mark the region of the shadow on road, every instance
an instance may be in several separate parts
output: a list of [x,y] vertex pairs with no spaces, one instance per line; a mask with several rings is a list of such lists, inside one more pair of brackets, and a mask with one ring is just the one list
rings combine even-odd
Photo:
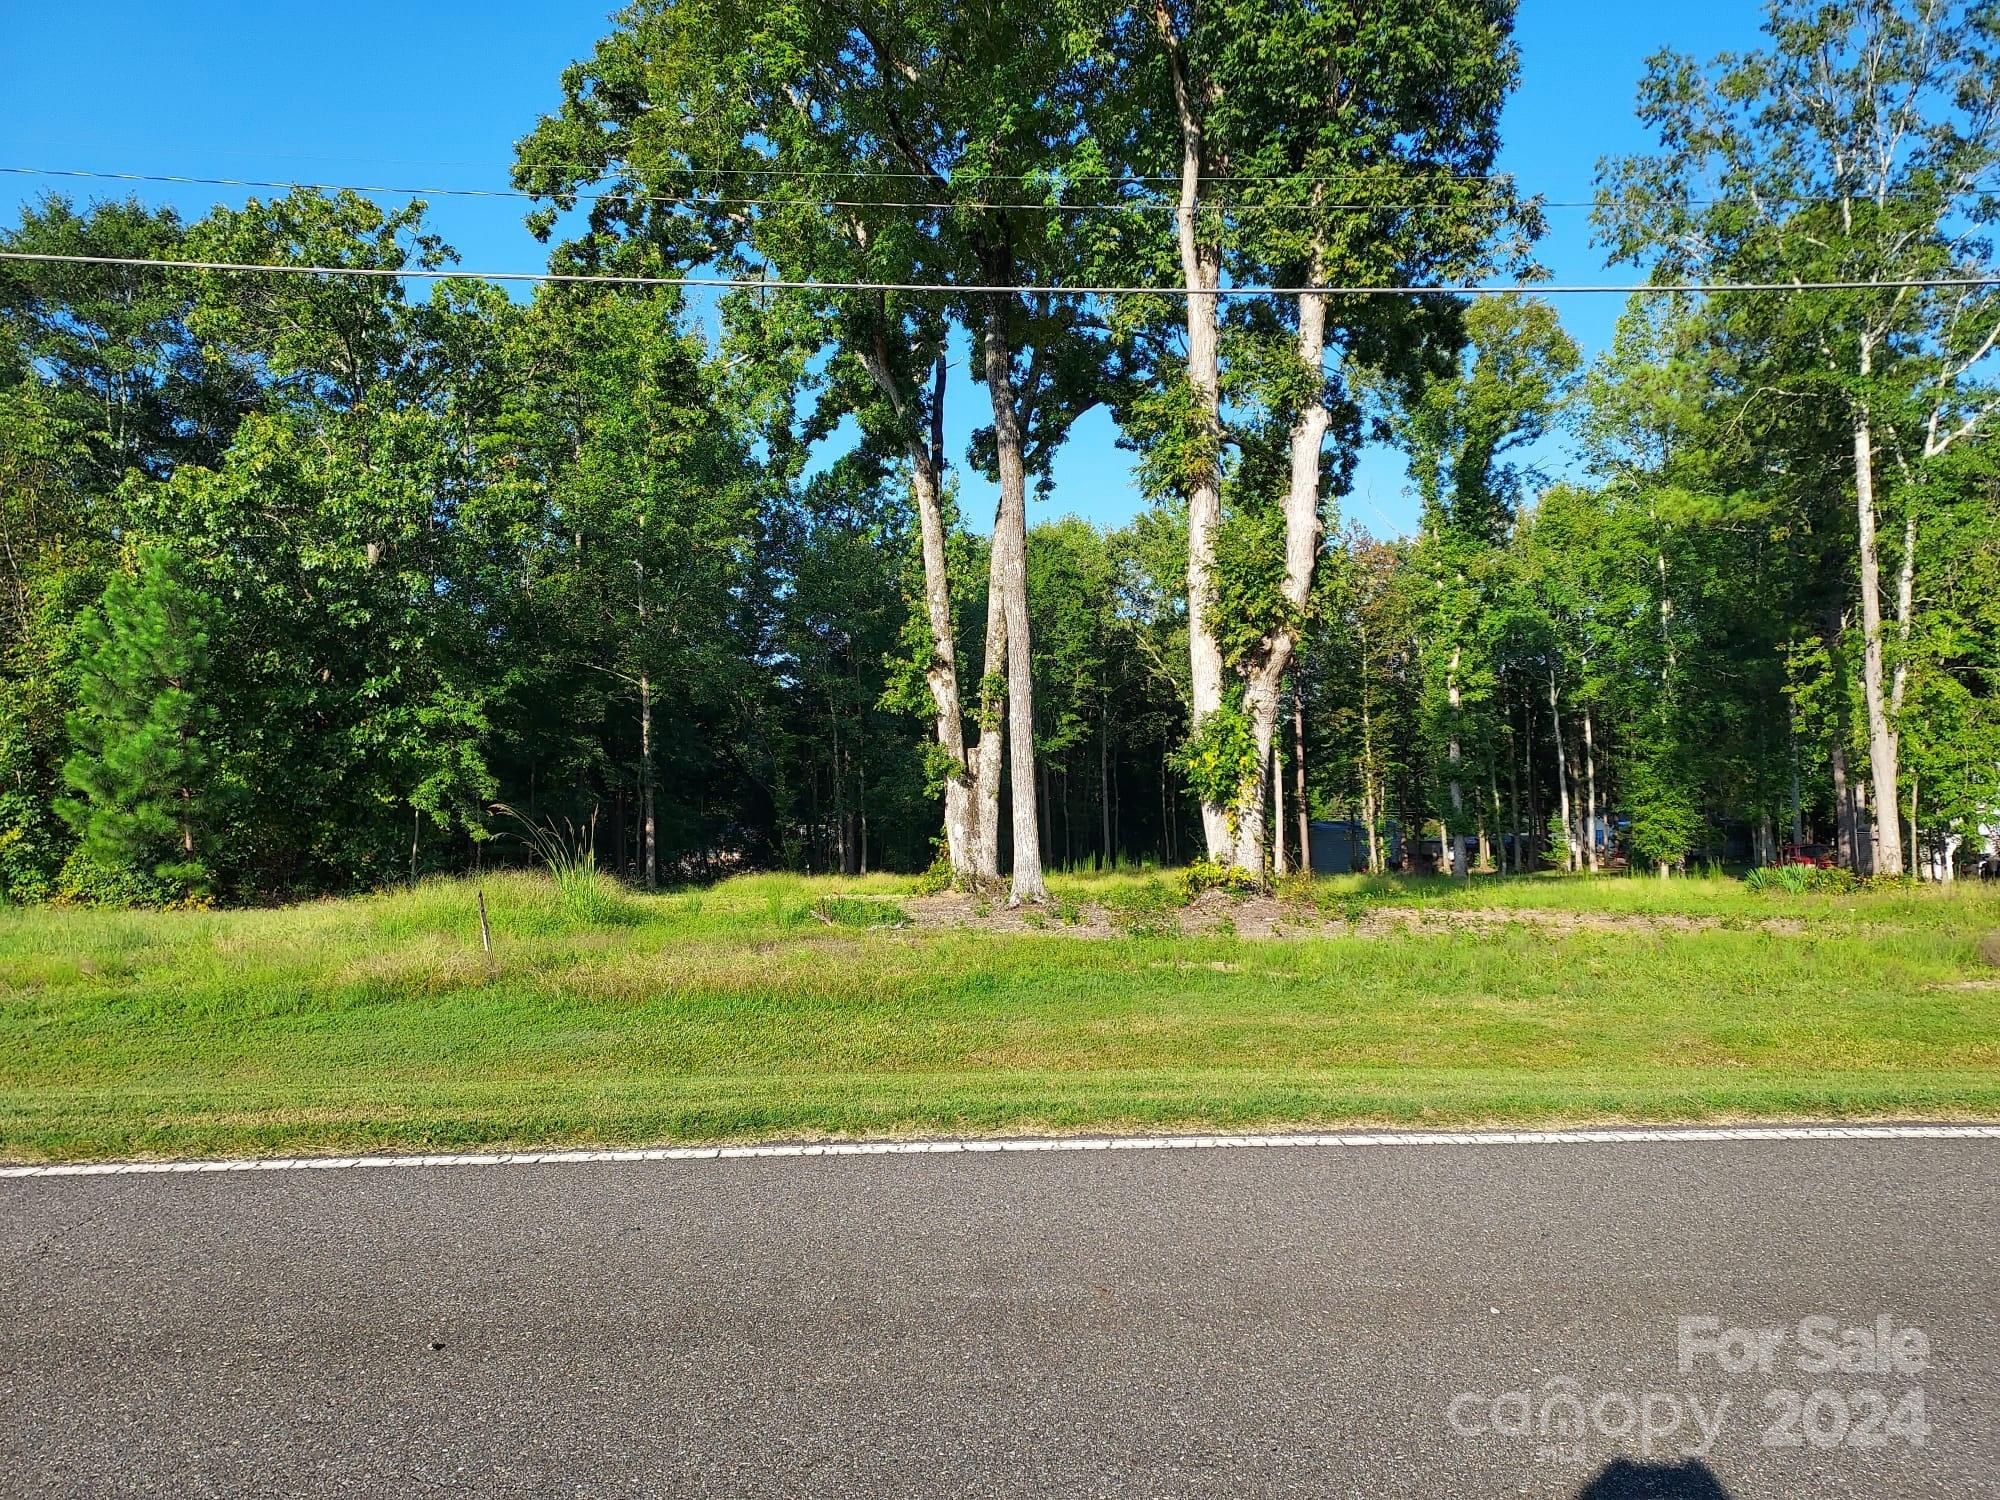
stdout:
[[1705,1463],[1692,1459],[1676,1464],[1642,1462],[1620,1459],[1609,1464],[1580,1490],[1575,1500],[1732,1500],[1729,1492]]

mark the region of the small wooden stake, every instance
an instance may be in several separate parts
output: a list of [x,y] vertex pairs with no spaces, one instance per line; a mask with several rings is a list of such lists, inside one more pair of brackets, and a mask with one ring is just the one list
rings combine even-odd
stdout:
[[477,902],[480,921],[480,928],[483,950],[490,954],[492,950],[491,934],[483,888],[477,890]]

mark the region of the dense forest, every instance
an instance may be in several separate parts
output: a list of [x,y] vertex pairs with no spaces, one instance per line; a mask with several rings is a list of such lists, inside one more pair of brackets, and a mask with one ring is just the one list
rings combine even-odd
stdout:
[[[1064,2],[1029,26],[1006,8],[640,0],[529,122],[510,171],[553,274],[530,288],[457,275],[421,204],[305,187],[190,220],[140,201],[41,200],[0,238],[0,885],[11,900],[248,901],[375,886],[522,857],[523,824],[577,830],[604,863],[647,885],[746,867],[928,869],[1039,900],[1045,866],[1205,859],[1257,881],[1298,866],[1310,819],[1345,820],[1370,867],[1673,869],[1821,843],[1857,873],[1950,878],[2000,826],[2000,280],[1988,231],[2000,207],[2000,18],[1989,3],[1776,3],[1760,51],[1703,64],[1663,51],[1637,85],[1658,152],[1601,164],[1596,234],[1637,283],[1607,354],[1587,360],[1534,280],[1542,204],[1494,169],[1500,110],[1517,76],[1509,0]],[[1106,407],[1147,504],[1112,531],[1064,516],[1051,465],[1081,415]],[[1341,518],[1356,451],[1370,441],[1400,445],[1423,509],[1416,535],[1383,539]],[[981,413],[965,452],[944,441],[947,402]],[[998,486],[992,516],[962,513],[962,477]]]

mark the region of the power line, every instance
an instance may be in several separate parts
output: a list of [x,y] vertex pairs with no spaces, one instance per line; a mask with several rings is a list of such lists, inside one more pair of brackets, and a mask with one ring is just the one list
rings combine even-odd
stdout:
[[[581,201],[660,204],[688,207],[812,208],[941,211],[1024,211],[1063,214],[1176,212],[1180,205],[1166,197],[1090,202],[1027,200],[987,202],[939,199],[739,196],[710,192],[664,193],[641,190],[582,191],[363,184],[0,165],[0,174],[89,180],[408,197],[543,201],[565,196]],[[1228,213],[1464,211],[1466,204],[1446,201],[1353,201],[1308,203],[1243,202],[1206,206]],[[915,179],[920,174],[864,168],[837,172],[787,168],[774,164],[769,169],[664,168],[669,175],[779,176],[807,180],[834,179],[853,182]],[[1615,207],[1633,202],[1699,208],[1754,201],[1750,194],[1682,198],[1611,196],[1603,206]],[[1588,210],[1600,206],[1598,200],[1529,198],[1521,202],[1536,209]],[[1324,187],[1326,179],[1297,174],[1287,177],[1202,179],[1210,184],[1294,182]],[[1843,202],[1836,194],[1765,195],[1765,200],[1795,205]],[[1511,183],[1512,174],[1470,175],[1433,174],[1429,182]],[[2000,197],[2000,186],[1975,185],[1942,194],[1950,199]],[[982,180],[1039,183],[1060,191],[1064,184],[1022,174],[994,174]],[[1168,179],[1125,178],[1101,184],[1110,191]]]
[[2000,275],[1860,281],[1591,284],[1417,285],[1339,286],[1225,286],[1201,293],[1177,286],[1086,286],[1014,284],[956,284],[802,280],[693,275],[665,276],[613,273],[464,271],[449,269],[174,260],[4,250],[0,259],[24,262],[384,279],[462,279],[506,283],[538,283],[835,292],[888,292],[960,296],[1010,294],[1080,297],[1141,296],[1289,297],[1311,294],[1336,296],[1687,295],[1970,289],[2000,286]]
[[[733,207],[1008,211],[1012,210],[1078,214],[1098,212],[1175,212],[1177,203],[1161,198],[1104,202],[932,200],[816,197],[793,198],[749,197],[702,193],[677,194],[609,190],[568,193],[502,188],[414,187],[10,166],[0,166],[0,173],[77,179],[318,192],[350,192],[365,195],[520,200],[541,200],[568,195],[581,201],[642,202],[694,207]],[[1388,202],[1254,203],[1229,205],[1230,213],[1294,211],[1389,212],[1460,208],[1451,202]],[[1541,207],[1590,207],[1588,202],[1569,202]],[[868,180],[872,173],[850,174],[857,180]]]

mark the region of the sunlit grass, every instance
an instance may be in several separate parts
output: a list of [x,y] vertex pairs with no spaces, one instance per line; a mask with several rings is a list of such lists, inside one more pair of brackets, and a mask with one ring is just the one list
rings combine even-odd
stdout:
[[[918,900],[915,881],[758,875],[661,895],[617,891],[617,921],[587,922],[544,876],[487,876],[494,952],[481,951],[474,884],[444,880],[377,896],[264,911],[152,914],[69,908],[0,911],[0,1157],[53,1157],[621,1142],[820,1134],[1226,1127],[1368,1120],[1422,1122],[1801,1115],[2000,1114],[2000,972],[1979,958],[1979,938],[2000,928],[2000,889],[1877,891],[1826,897],[1747,892],[1735,881],[1530,877],[1472,882],[1352,876],[1286,892],[1334,919],[1322,935],[1259,941],[1166,933],[1180,900],[1172,871],[1057,875],[1047,932],[1005,933],[898,926]],[[1353,913],[1410,908],[1604,914],[1605,923],[1555,931],[1528,920],[1371,935],[1342,924]],[[1108,937],[1071,936],[1064,911],[1139,914]]]

